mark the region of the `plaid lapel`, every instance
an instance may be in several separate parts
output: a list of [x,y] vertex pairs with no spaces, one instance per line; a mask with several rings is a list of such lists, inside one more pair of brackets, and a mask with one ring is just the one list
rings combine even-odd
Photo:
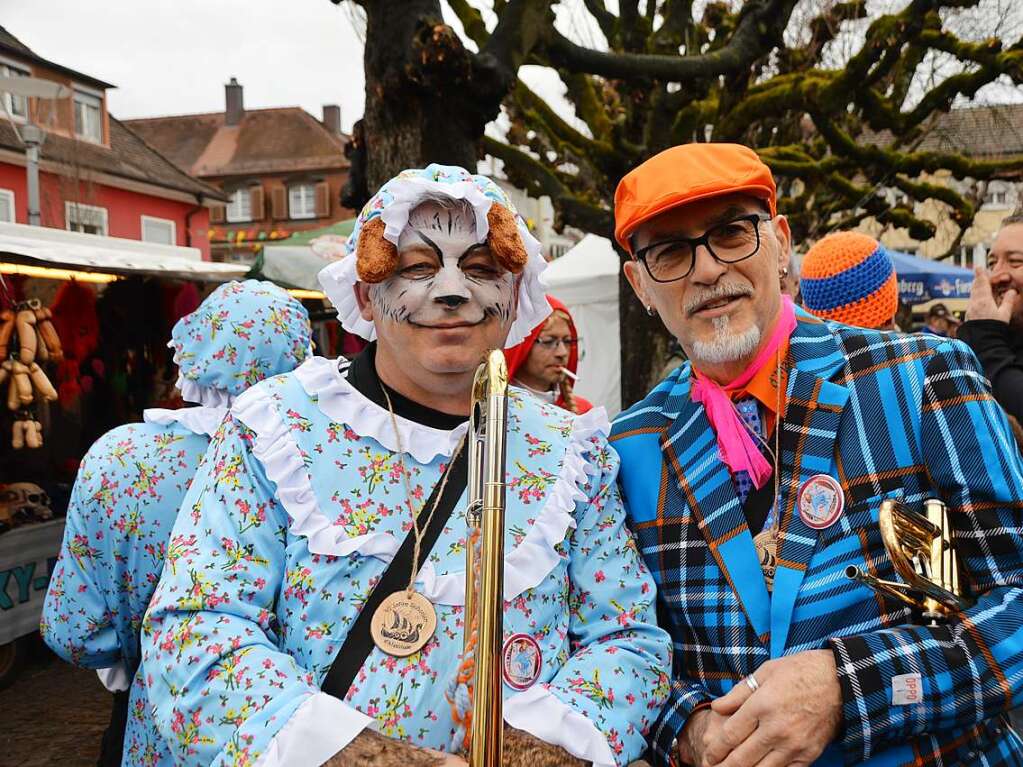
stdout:
[[731,475],[719,456],[716,440],[702,405],[691,401],[689,394],[690,380],[688,376],[679,382],[665,404],[666,416],[675,415],[659,441],[664,459],[687,505],[691,510],[724,578],[734,593],[758,637],[765,643],[769,628],[770,602],[752,537],[748,528]]
[[813,475],[824,474],[839,479],[835,462],[837,435],[844,407],[850,395],[848,389],[829,380],[843,367],[845,360],[834,337],[824,324],[800,312],[791,345],[792,363],[787,390],[787,406],[781,438],[782,467],[781,510],[778,558],[770,611],[771,657],[779,657],[784,651],[797,595],[818,539],[818,531],[803,522],[796,506],[799,487]]

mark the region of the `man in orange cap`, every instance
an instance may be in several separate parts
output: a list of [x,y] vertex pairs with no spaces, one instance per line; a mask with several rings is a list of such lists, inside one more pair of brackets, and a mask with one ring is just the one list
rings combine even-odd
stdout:
[[[960,342],[928,335],[900,335],[824,321],[797,310],[779,288],[792,239],[786,219],[777,214],[775,185],[769,170],[750,148],[727,144],[692,144],[663,151],[626,175],[615,192],[616,239],[632,256],[624,271],[641,302],[676,336],[689,359],[616,420],[610,440],[622,459],[620,479],[636,540],[658,584],[662,620],[676,642],[670,701],[649,734],[655,762],[728,767],[798,765],[1023,764],[1021,741],[1004,729],[1005,712],[1023,698],[1023,478],[1023,462],[973,355]],[[848,571],[897,579],[878,530],[878,508],[889,497],[901,497],[913,507],[934,496],[945,502],[955,547],[969,574],[970,598],[941,621],[925,621],[902,602],[886,602]]]

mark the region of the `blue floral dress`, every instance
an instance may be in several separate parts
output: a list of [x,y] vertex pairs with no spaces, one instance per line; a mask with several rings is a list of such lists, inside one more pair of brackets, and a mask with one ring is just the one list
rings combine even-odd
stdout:
[[[64,659],[76,665],[103,670],[101,677],[110,689],[126,689],[140,661],[139,636],[143,618],[163,568],[168,539],[182,501],[215,429],[226,411],[199,407],[174,411],[174,420],[157,414],[162,423],[150,422],[124,425],[105,434],[90,448],[83,460],[72,492],[60,556],[47,592],[40,629],[48,645]],[[140,674],[132,683],[124,764],[158,764],[170,755],[145,712],[146,695]]]
[[[419,746],[449,751],[456,728],[446,694],[462,657],[465,548],[464,495],[441,533],[417,579],[416,589],[433,603],[439,624],[423,650],[402,659],[372,649],[343,702],[320,691],[320,686],[361,607],[412,526],[390,415],[351,386],[335,362],[314,357],[293,373],[269,379],[240,396],[217,436],[189,492],[171,538],[165,570],[143,629],[143,669],[157,723],[179,764],[226,765],[320,765],[366,727]],[[509,410],[504,628],[506,637],[527,636],[516,648],[532,648],[540,672],[524,689],[505,684],[505,721],[596,765],[622,765],[640,756],[666,694],[670,652],[667,635],[655,625],[654,585],[626,528],[616,480],[618,463],[605,438],[607,426],[602,410],[579,418],[513,390]],[[423,505],[464,435],[465,425],[447,432],[398,418],[415,509]]]
[[310,353],[311,330],[306,309],[277,285],[251,280],[220,285],[195,311],[176,322],[169,345],[180,370],[178,385],[184,398],[202,406],[177,410],[148,410],[144,422],[117,427],[98,440],[83,458],[69,505],[61,553],[48,590],[40,629],[49,647],[71,663],[100,670],[101,679],[111,690],[131,689],[123,765],[173,764],[170,753],[150,717],[144,678],[134,673],[140,662],[139,639],[142,620],[167,558],[174,558],[170,535],[186,492],[232,399],[263,378],[295,369]]

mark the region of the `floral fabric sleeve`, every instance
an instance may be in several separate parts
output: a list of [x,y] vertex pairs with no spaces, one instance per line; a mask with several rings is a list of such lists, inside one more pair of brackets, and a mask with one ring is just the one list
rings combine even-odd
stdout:
[[133,670],[139,659],[138,635],[143,616],[163,565],[163,549],[189,481],[209,439],[183,428],[140,424],[120,425],[96,441],[84,458],[71,494],[60,555],[47,594],[40,630],[47,643],[66,660],[88,668],[105,669],[123,663],[124,669]]
[[[575,529],[569,540],[569,635],[571,654],[551,682],[509,700],[513,718],[509,722],[598,765],[625,765],[643,755],[647,730],[657,718],[667,694],[671,654],[669,636],[656,625],[654,583],[625,524],[625,513],[616,482],[618,459],[602,437],[591,438],[587,460],[597,471],[582,489],[586,497],[576,502]],[[604,741],[580,753],[580,729],[587,723],[602,735]],[[573,713],[560,712],[543,694],[542,688]],[[517,717],[523,702],[534,709],[532,717]]]
[[285,588],[287,517],[274,498],[275,490],[252,451],[252,432],[229,416],[222,426],[184,502],[168,547],[166,566],[143,628],[143,667],[157,724],[178,764],[213,765],[250,765],[263,755],[262,765],[318,764],[345,746],[362,728],[364,722],[345,704],[320,692],[311,673],[278,647],[280,626],[274,608],[277,596]]
[[116,625],[117,612],[107,604],[107,597],[116,594],[112,562],[102,560],[102,553],[90,529],[90,523],[103,515],[102,500],[108,481],[106,476],[94,469],[95,456],[106,448],[106,438],[98,441],[84,458],[72,491],[65,523],[63,544],[46,596],[40,630],[47,644],[65,660],[74,664],[97,669],[110,667],[122,660],[122,642],[129,642],[128,647],[134,647],[133,637],[129,627]]

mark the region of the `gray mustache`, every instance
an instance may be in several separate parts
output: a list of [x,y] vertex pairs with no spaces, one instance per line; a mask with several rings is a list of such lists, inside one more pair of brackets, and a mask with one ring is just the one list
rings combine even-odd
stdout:
[[685,313],[690,316],[702,305],[710,301],[726,298],[738,297],[743,296],[748,297],[753,295],[752,289],[747,286],[729,283],[723,283],[702,291],[695,295],[688,297],[683,306]]

